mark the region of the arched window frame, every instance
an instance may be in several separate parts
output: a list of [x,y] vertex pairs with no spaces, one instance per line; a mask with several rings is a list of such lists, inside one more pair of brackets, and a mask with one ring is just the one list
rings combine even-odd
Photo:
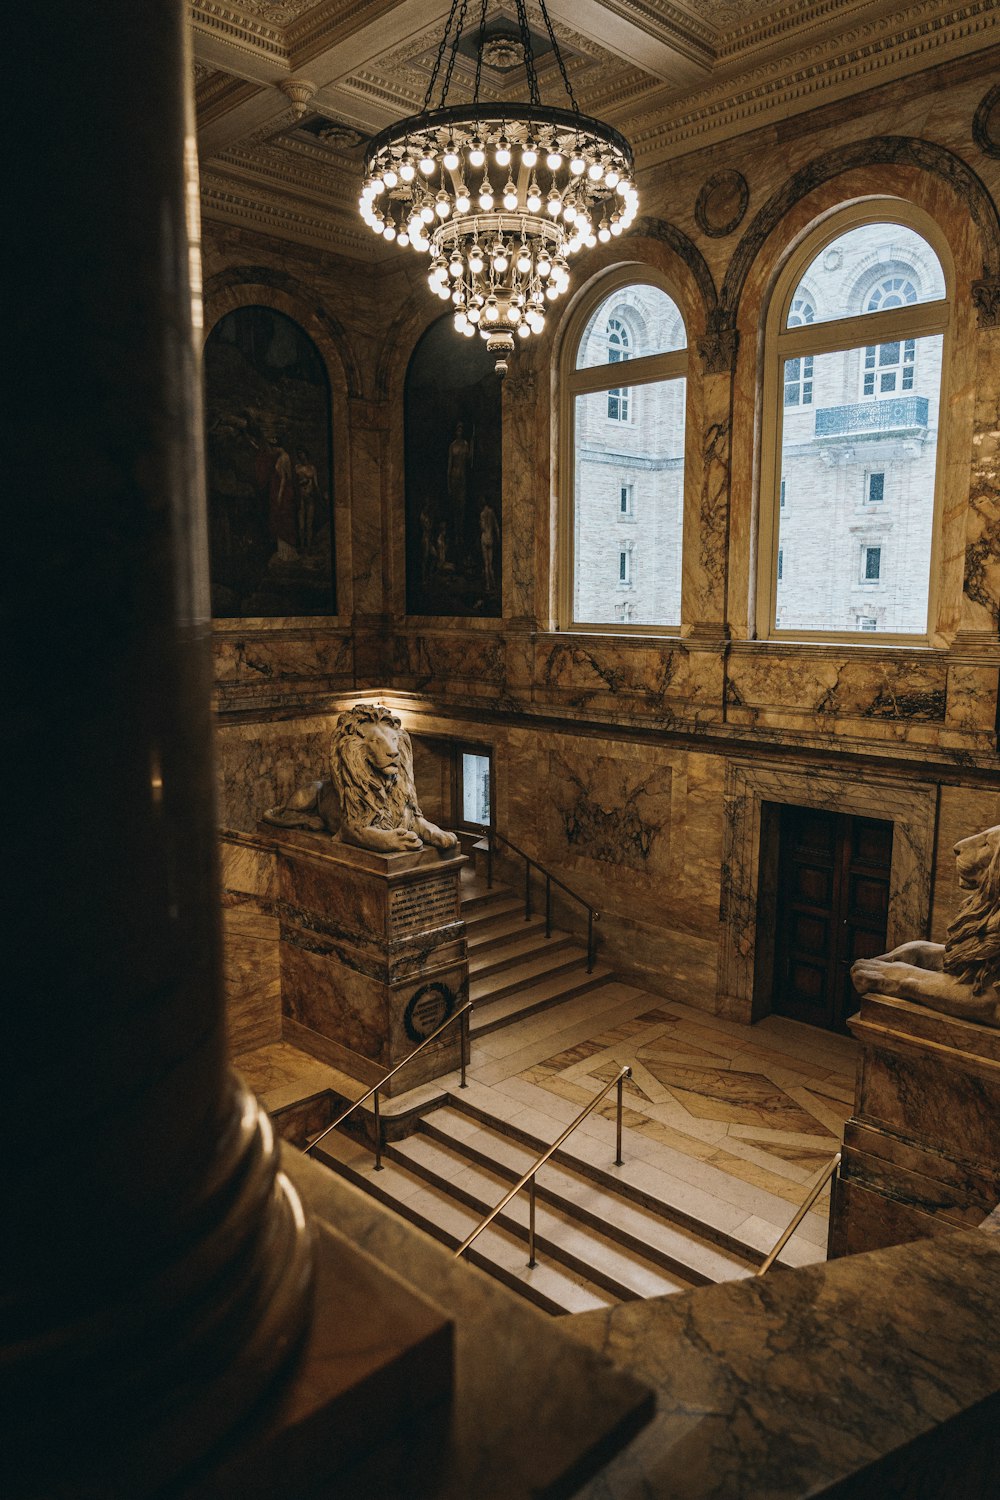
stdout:
[[[584,290],[568,324],[559,359],[558,536],[557,559],[557,625],[562,630],[639,634],[661,636],[679,633],[680,621],[649,625],[632,624],[628,619],[597,623],[577,620],[574,615],[575,556],[574,543],[575,401],[579,395],[611,390],[618,363],[575,369],[577,357],[588,322],[601,303],[635,285],[648,285],[666,293],[685,317],[679,289],[652,268],[634,262],[601,275]],[[630,409],[634,412],[638,389],[660,381],[689,377],[689,348],[687,344],[681,351],[628,358]],[[689,385],[685,392],[685,473],[682,477],[682,495],[685,499],[690,395]],[[630,319],[629,332],[635,345],[641,336]],[[612,305],[608,318],[622,317],[620,311]],[[683,320],[686,339],[689,325]]]
[[[762,424],[756,600],[756,638],[761,640],[842,641],[858,645],[857,633],[849,630],[779,630],[776,626],[782,449],[784,417],[784,360],[860,349],[863,364],[865,346],[941,334],[943,341],[926,627],[924,633],[881,633],[863,647],[892,645],[928,646],[936,617],[943,485],[946,468],[947,373],[951,365],[950,332],[955,282],[954,264],[949,245],[935,220],[918,206],[898,198],[881,198],[845,206],[828,215],[796,246],[776,281],[765,316],[762,394]],[[877,313],[866,313],[786,328],[791,303],[808,267],[825,248],[851,230],[876,223],[895,223],[909,227],[925,239],[939,260],[946,288],[943,299]],[[868,280],[865,300],[878,280]]]

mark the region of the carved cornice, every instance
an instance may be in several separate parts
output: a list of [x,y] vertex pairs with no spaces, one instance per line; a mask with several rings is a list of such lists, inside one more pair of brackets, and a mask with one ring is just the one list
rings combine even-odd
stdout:
[[284,237],[302,241],[328,250],[332,249],[371,262],[371,235],[355,231],[356,215],[342,215],[323,208],[310,211],[299,203],[255,187],[252,194],[239,191],[231,180],[214,174],[202,174],[202,212],[204,217],[272,231]]
[[747,71],[731,73],[682,96],[670,98],[662,91],[629,126],[629,136],[642,166],[696,148],[709,137],[726,137],[766,123],[773,114],[790,115],[815,106],[824,94],[855,91],[878,83],[883,75],[901,76],[932,64],[937,54],[945,62],[958,51],[977,50],[1000,38],[1000,11],[993,0],[972,0],[969,5],[944,10],[939,0],[924,0],[906,10],[903,26],[886,37],[884,22],[869,22],[835,38],[819,42],[805,51],[769,61]]
[[195,33],[199,30],[224,38],[228,44],[248,53],[269,56],[287,63],[288,55],[283,28],[248,15],[243,9],[217,3],[213,0],[189,0],[189,13]]

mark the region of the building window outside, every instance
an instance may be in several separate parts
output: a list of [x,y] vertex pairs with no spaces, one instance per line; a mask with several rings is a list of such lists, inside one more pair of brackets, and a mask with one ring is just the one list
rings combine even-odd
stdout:
[[877,628],[877,621],[875,617],[869,616],[858,616],[858,629],[862,631],[875,631]]
[[461,755],[461,797],[462,821],[466,824],[488,827],[491,823],[491,757],[487,754],[463,751]]
[[[922,233],[895,218],[872,222],[868,205],[844,209],[848,229],[818,228],[812,244],[777,285],[768,320],[765,368],[775,399],[768,407],[762,482],[772,499],[762,504],[758,628],[763,635],[852,633],[862,628],[851,594],[858,584],[879,585],[878,632],[899,636],[926,634],[937,465],[937,442],[945,329],[948,322],[947,286],[939,256]],[[859,503],[877,506],[893,529],[893,565],[889,581],[882,566],[882,545],[861,548],[859,580],[857,543],[851,532]],[[782,556],[788,545],[800,548],[795,576],[790,580]],[[870,342],[870,318],[877,316],[879,343]],[[802,561],[814,556],[825,560],[821,570]],[[786,503],[794,489],[796,505]]]
[[[569,521],[561,536],[560,621],[564,628],[628,624],[637,628],[679,627],[686,392],[687,342],[683,319],[674,298],[653,279],[636,281],[631,267],[604,279],[613,289],[583,305],[575,339],[572,328],[564,346],[562,373],[564,421],[570,447],[562,514]],[[619,547],[611,568],[608,563],[608,490],[612,487],[616,518],[629,523],[634,542]],[[632,609],[622,616],[620,590],[628,590]],[[619,384],[622,362],[629,363],[629,387]],[[638,569],[631,549],[642,546],[642,569]],[[636,489],[642,488],[641,516],[636,514]]]

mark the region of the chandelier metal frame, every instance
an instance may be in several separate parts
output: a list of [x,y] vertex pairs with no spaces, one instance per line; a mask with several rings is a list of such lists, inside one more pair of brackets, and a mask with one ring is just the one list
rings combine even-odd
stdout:
[[[480,101],[480,87],[489,0],[481,1],[473,98],[467,105],[446,103],[467,15],[468,0],[453,0],[421,112],[389,126],[370,140],[365,159],[366,180],[358,206],[367,225],[383,238],[431,255],[430,290],[453,305],[456,329],[469,338],[480,332],[503,374],[517,337],[526,338],[544,331],[546,306],[564,293],[569,285],[568,258],[622,233],[633,221],[638,205],[631,145],[614,127],[580,112],[544,1],[537,1],[571,108],[541,104],[525,0],[515,0],[529,103]],[[443,67],[443,79],[438,106],[431,105]]]

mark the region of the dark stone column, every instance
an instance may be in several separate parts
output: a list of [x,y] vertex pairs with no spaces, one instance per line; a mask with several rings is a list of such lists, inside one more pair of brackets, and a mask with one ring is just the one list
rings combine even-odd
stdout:
[[37,63],[24,53],[6,100],[22,127],[6,205],[6,341],[8,512],[3,567],[5,853],[9,879],[3,1147],[6,1177],[0,1299],[4,1327],[0,1390],[12,1494],[141,1496],[198,1459],[268,1389],[308,1320],[311,1248],[292,1189],[278,1172],[269,1125],[227,1067],[219,972],[218,908],[209,703],[210,666],[199,372],[192,321],[192,132],[182,0],[105,0],[86,12],[60,3],[27,19]]

